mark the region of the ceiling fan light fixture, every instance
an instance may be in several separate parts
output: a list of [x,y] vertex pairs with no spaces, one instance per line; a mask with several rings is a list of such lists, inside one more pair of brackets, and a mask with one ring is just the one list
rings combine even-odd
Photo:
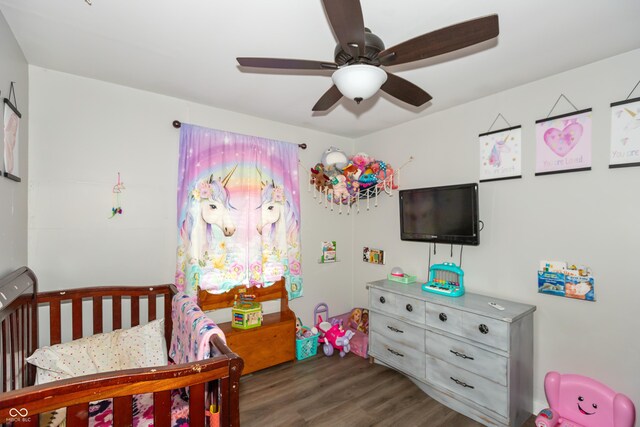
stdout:
[[356,64],[342,67],[335,71],[332,76],[332,80],[339,90],[344,96],[357,102],[367,99],[374,95],[387,80],[387,73],[379,67],[363,64]]

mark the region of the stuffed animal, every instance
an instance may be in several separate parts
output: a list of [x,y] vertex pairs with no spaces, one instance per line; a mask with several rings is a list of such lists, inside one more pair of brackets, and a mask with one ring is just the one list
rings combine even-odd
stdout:
[[366,171],[365,170],[367,165],[375,161],[375,159],[367,154],[362,152],[358,153],[352,157],[351,162],[362,172]]
[[338,204],[343,203],[347,203],[349,197],[349,193],[347,188],[346,177],[343,175],[339,175],[331,179],[333,186],[333,201]]
[[323,153],[321,161],[325,168],[327,168],[332,165],[337,168],[342,169],[347,166],[348,162],[348,157],[343,151],[338,148],[331,146]]
[[360,185],[360,187],[364,189],[370,187],[375,184],[377,183],[377,179],[376,175],[372,172],[371,173],[371,169],[367,169],[360,177],[358,181]]
[[311,168],[311,178],[310,183],[314,185],[317,191],[324,193],[326,188],[330,192],[332,192],[332,185],[329,177],[325,174],[323,164],[319,163],[313,168]]
[[[393,182],[394,178],[394,173],[393,168],[389,165],[382,161],[377,161],[371,164],[371,170],[375,175],[377,179],[379,187],[389,186],[393,189],[397,189],[399,187]],[[389,181],[385,182],[386,181],[389,177]]]
[[354,163],[350,162],[343,170],[343,174],[346,176],[349,181],[357,181],[362,173],[362,172]]

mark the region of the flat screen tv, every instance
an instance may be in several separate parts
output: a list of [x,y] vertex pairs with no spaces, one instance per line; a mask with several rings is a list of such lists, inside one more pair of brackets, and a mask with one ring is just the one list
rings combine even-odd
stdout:
[[403,190],[399,191],[401,239],[405,240],[467,245],[479,245],[478,190],[478,185],[474,183],[457,185]]

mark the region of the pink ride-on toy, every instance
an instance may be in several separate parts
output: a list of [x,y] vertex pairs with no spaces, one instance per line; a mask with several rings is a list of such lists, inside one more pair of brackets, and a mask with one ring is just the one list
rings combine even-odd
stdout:
[[545,377],[545,392],[550,408],[541,411],[535,421],[535,427],[633,427],[635,423],[635,408],[631,400],[625,395],[618,393],[601,383],[585,376],[569,374],[562,375],[556,372],[549,372]]

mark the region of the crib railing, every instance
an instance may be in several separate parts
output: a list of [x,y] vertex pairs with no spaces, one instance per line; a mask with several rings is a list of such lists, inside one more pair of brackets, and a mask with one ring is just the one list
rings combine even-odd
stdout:
[[[38,425],[38,414],[62,408],[67,408],[66,420],[68,426],[87,425],[89,403],[106,399],[113,399],[113,426],[124,426],[132,424],[132,395],[153,393],[154,409],[154,425],[159,426],[169,426],[171,421],[171,390],[189,387],[189,425],[194,426],[205,426],[206,412],[212,404],[217,407],[220,419],[220,425],[238,425],[239,379],[243,361],[233,353],[224,354],[218,351],[219,356],[210,359],[183,364],[159,367],[134,369],[80,377],[3,393],[0,402],[0,420],[5,420],[22,425]],[[226,348],[219,337],[214,335],[211,344],[213,348]]]
[[[109,306],[104,303],[110,299],[111,307],[112,330],[121,329],[123,324],[122,300],[130,300],[130,318],[131,326],[138,326],[141,320],[140,313],[141,299],[147,299],[147,315],[148,321],[157,320],[157,297],[163,298],[165,336],[168,346],[171,338],[171,298],[173,294],[171,285],[161,285],[152,287],[98,287],[90,290],[86,288],[61,291],[42,292],[37,295],[37,300],[40,307],[48,307],[50,331],[49,336],[49,345],[62,343],[62,320],[61,309],[64,304],[71,303],[71,321],[72,339],[78,339],[83,337],[83,323],[91,321],[92,331],[89,335],[98,334],[104,332],[103,316],[105,308]],[[87,300],[92,300],[92,319],[88,319],[88,313],[83,313],[83,303]],[[45,309],[41,314],[46,313]]]

